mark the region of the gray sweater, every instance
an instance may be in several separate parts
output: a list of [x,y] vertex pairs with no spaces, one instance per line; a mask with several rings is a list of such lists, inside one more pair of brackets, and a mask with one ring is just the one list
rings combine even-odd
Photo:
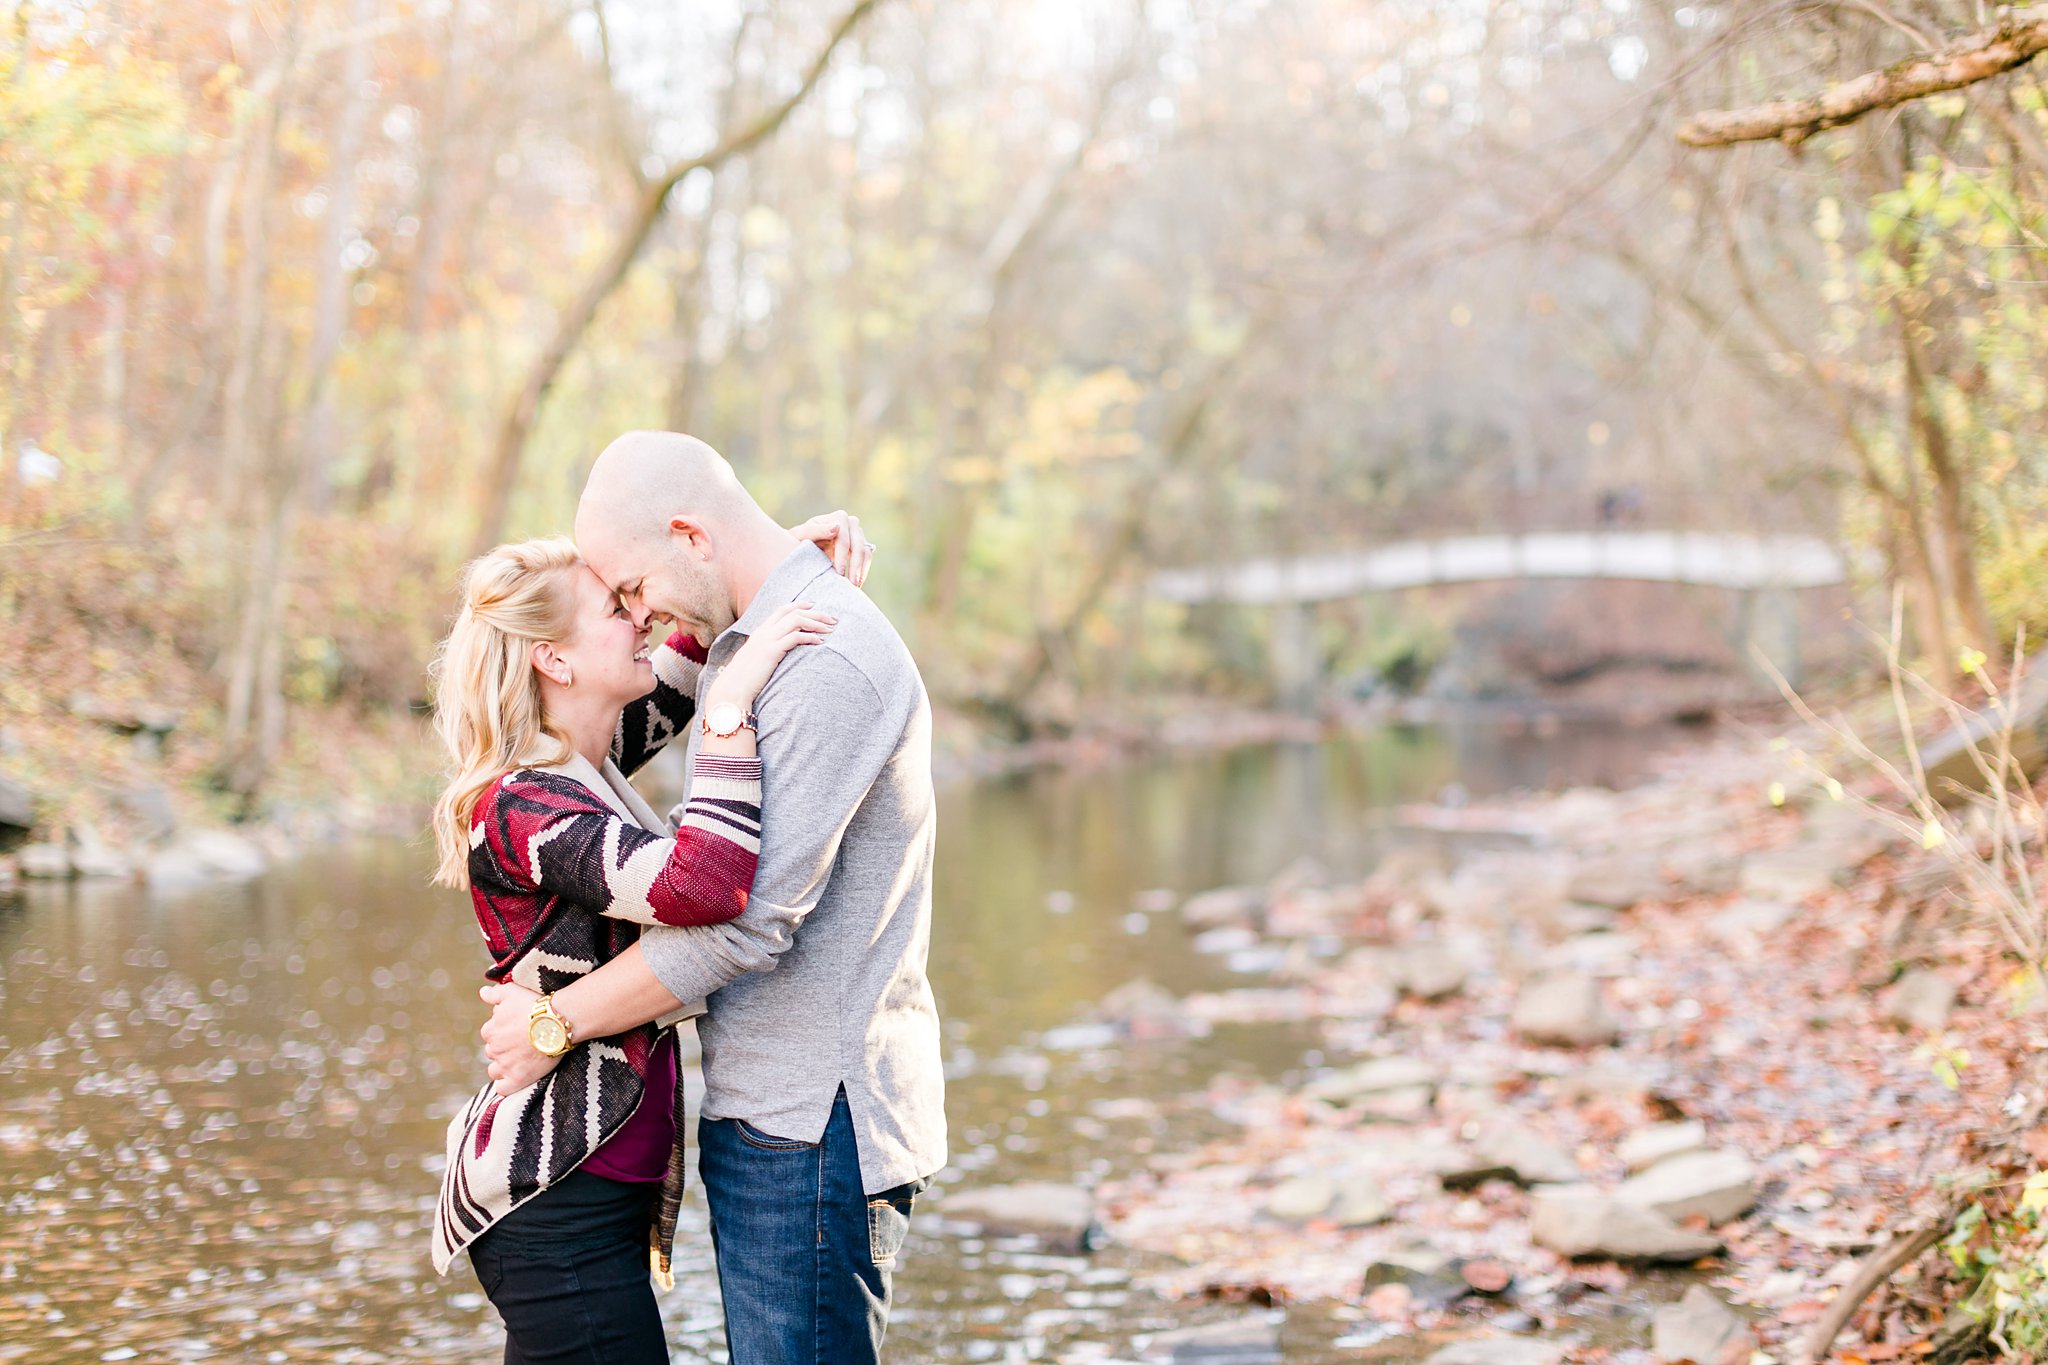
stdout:
[[744,639],[781,605],[802,598],[830,610],[839,622],[823,643],[792,650],[756,703],[763,770],[761,851],[750,902],[738,920],[700,928],[649,928],[640,939],[652,971],[679,1000],[708,996],[708,1012],[698,1023],[706,1085],[705,1118],[737,1118],[773,1136],[809,1142],[821,1139],[838,1086],[845,1085],[857,1136],[864,1187],[870,1195],[934,1173],[947,1162],[940,1035],[935,1002],[926,976],[936,815],[930,765],[931,713],[923,682],[906,647],[881,610],[837,573],[815,544],[803,543],[771,574],[739,620],[713,642],[697,688],[700,701]]

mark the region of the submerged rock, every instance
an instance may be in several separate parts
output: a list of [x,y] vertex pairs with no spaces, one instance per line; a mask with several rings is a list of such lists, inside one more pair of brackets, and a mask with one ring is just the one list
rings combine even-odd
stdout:
[[1648,1208],[1676,1222],[1697,1213],[1705,1216],[1710,1224],[1718,1225],[1745,1214],[1756,1202],[1756,1169],[1745,1155],[1729,1150],[1710,1150],[1672,1157],[1625,1181],[1616,1191],[1616,1198]]
[[1269,1365],[1280,1360],[1277,1316],[1269,1315],[1175,1329],[1148,1336],[1143,1347],[1144,1359],[1171,1365]]
[[1588,1184],[1540,1187],[1534,1193],[1529,1229],[1532,1241],[1568,1257],[1592,1257],[1645,1262],[1689,1262],[1720,1251],[1722,1243],[1713,1236],[1683,1228],[1653,1208],[1614,1197]]
[[1597,979],[1576,973],[1564,973],[1535,981],[1524,988],[1513,1009],[1513,1027],[1531,1042],[1583,1046],[1610,1043],[1619,1035],[1619,1026],[1606,1009]]
[[1269,895],[1263,887],[1222,887],[1199,893],[1183,902],[1180,907],[1181,917],[1192,928],[1211,928],[1223,926],[1251,926],[1263,915]]
[[1679,1303],[1661,1306],[1653,1316],[1653,1353],[1664,1361],[1693,1361],[1700,1365],[1744,1365],[1757,1347],[1757,1339],[1746,1320],[1722,1303],[1710,1290],[1698,1284],[1692,1286]]
[[1526,1336],[1470,1337],[1447,1345],[1427,1358],[1426,1365],[1561,1365],[1567,1352],[1561,1344]]
[[974,1224],[984,1236],[1031,1235],[1050,1251],[1073,1253],[1089,1250],[1097,1235],[1093,1194],[1085,1189],[1049,1182],[1025,1182],[952,1192],[937,1206],[942,1219]]
[[1102,997],[1094,1011],[1098,1019],[1141,1039],[1191,1036],[1203,1031],[1201,1025],[1189,1015],[1179,999],[1163,987],[1140,976],[1119,986]]

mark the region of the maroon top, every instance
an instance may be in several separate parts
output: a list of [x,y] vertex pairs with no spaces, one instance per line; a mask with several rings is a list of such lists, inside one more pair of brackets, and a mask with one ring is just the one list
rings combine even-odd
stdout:
[[642,1100],[624,1126],[593,1150],[582,1169],[611,1180],[636,1183],[660,1183],[668,1169],[677,1134],[673,1108],[677,1082],[674,1033],[663,1029],[649,1057]]

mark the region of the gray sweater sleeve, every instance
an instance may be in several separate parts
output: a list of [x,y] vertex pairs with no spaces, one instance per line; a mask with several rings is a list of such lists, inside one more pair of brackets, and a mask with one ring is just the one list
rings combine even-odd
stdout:
[[644,930],[640,942],[650,970],[679,1001],[704,997],[746,972],[771,970],[817,902],[831,874],[847,825],[898,746],[909,718],[905,704],[884,696],[861,669],[826,644],[793,650],[757,698],[758,748],[763,770],[761,851],[749,903],[739,918],[722,924],[682,928],[658,926]]

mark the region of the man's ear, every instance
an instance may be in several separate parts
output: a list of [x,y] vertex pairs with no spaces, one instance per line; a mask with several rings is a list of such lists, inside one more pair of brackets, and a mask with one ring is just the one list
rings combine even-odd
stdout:
[[706,562],[713,556],[714,548],[710,534],[702,521],[688,516],[677,515],[670,518],[668,525],[669,535],[683,540],[685,552]]

